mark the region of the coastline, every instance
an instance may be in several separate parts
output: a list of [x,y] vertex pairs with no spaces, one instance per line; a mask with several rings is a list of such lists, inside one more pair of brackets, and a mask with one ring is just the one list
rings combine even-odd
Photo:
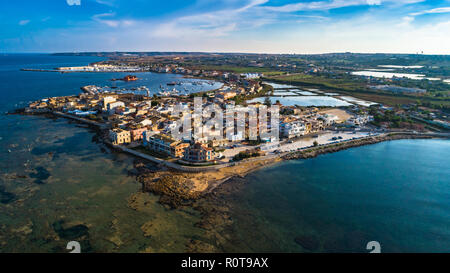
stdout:
[[368,145],[374,144],[386,141],[389,141],[405,139],[426,139],[441,138],[445,138],[445,135],[439,136],[432,134],[417,134],[406,132],[403,133],[399,132],[394,132],[392,133],[388,133],[383,135],[371,136],[364,138],[353,140],[335,144],[330,144],[319,147],[315,147],[301,151],[289,153],[282,156],[283,160],[287,160],[306,159],[313,158],[323,154],[333,153],[352,148]]
[[105,125],[92,121],[57,112],[22,112],[18,111],[15,113],[24,114],[60,117],[89,125],[90,127],[94,127],[99,139],[105,144],[111,147],[116,151],[128,154],[140,161],[149,162],[158,167],[158,170],[151,169],[144,164],[139,165],[134,171],[136,178],[142,185],[143,192],[150,192],[160,196],[160,203],[167,205],[172,208],[176,208],[185,205],[190,205],[194,201],[199,199],[212,193],[221,185],[236,178],[243,178],[249,174],[261,169],[286,160],[308,159],[316,157],[322,154],[333,153],[346,149],[388,141],[404,139],[417,139],[450,138],[450,134],[440,134],[426,133],[422,134],[410,132],[394,132],[336,143],[307,148],[302,150],[275,155],[264,156],[221,165],[216,165],[205,167],[184,166],[173,162],[167,162],[161,159],[150,160],[148,157],[136,152],[129,152],[130,149],[124,147],[113,145],[109,142],[105,133],[106,128]]
[[[380,136],[370,137],[363,139],[352,140],[344,143],[326,145],[307,149],[297,152],[290,152],[284,155],[270,159],[261,159],[248,162],[244,162],[238,165],[217,170],[214,175],[202,174],[188,174],[180,172],[173,172],[167,171],[159,172],[153,172],[150,176],[144,173],[138,175],[138,181],[142,183],[143,191],[152,193],[160,196],[160,203],[168,206],[173,209],[184,206],[190,206],[202,211],[205,209],[196,204],[202,200],[216,199],[223,189],[228,192],[233,190],[239,189],[241,185],[229,185],[236,181],[241,181],[248,175],[263,168],[288,160],[307,159],[316,157],[322,154],[333,153],[352,148],[388,141],[407,139],[428,139],[449,138],[450,136],[440,137],[432,135],[417,135],[409,133],[393,133]],[[202,219],[223,218],[218,211],[214,210],[208,213],[204,212]],[[204,187],[194,187],[198,183]],[[213,204],[208,205],[215,207]]]
[[[419,135],[408,132],[404,133],[398,132],[378,136],[374,136],[363,139],[353,140],[339,144],[332,144],[309,148],[301,151],[288,153],[267,159],[257,158],[247,161],[243,161],[239,164],[212,172],[194,173],[189,173],[178,171],[156,164],[150,164],[145,160],[135,156],[133,168],[130,172],[141,185],[141,189],[127,199],[128,207],[136,210],[140,206],[145,206],[143,197],[150,192],[158,197],[158,202],[168,209],[184,209],[191,208],[200,213],[200,218],[194,226],[204,230],[205,239],[191,238],[185,243],[185,252],[204,253],[223,252],[232,237],[234,220],[231,214],[234,206],[226,201],[236,193],[244,189],[248,180],[244,179],[247,175],[263,168],[288,160],[306,159],[315,157],[321,154],[332,153],[351,148],[393,140],[408,139],[421,139],[444,138],[444,136],[439,137],[435,134]],[[94,124],[87,125],[94,130],[100,143],[106,143],[105,131]],[[53,113],[35,113],[50,118],[63,118],[69,120],[67,116],[54,115]],[[152,229],[147,225],[143,225],[140,230],[145,233]],[[76,119],[69,119],[76,124],[84,121]]]

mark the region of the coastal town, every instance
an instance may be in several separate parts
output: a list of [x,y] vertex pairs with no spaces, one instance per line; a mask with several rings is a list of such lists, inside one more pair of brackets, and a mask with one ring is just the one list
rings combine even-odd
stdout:
[[[324,143],[331,142],[337,142],[343,139],[343,134],[333,134],[327,141],[318,136],[330,131],[337,126],[343,131],[352,131],[351,135],[345,134],[346,139],[350,138],[362,137],[361,133],[356,134],[355,129],[360,130],[374,118],[358,106],[347,109],[332,108],[326,109],[320,109],[316,107],[306,107],[284,106],[277,102],[280,109],[279,138],[283,142],[274,144],[274,139],[262,139],[248,140],[248,129],[244,134],[228,139],[224,136],[219,138],[207,138],[207,131],[203,132],[204,137],[199,139],[186,141],[174,139],[170,134],[178,118],[174,110],[178,104],[188,109],[193,106],[194,97],[199,94],[182,95],[174,94],[166,96],[150,96],[149,91],[144,95],[129,93],[117,93],[113,91],[104,91],[101,87],[91,86],[82,87],[83,92],[76,96],[46,98],[32,103],[28,106],[28,111],[41,112],[52,111],[94,122],[109,130],[107,140],[113,145],[119,145],[145,153],[155,157],[188,164],[207,163],[215,164],[236,161],[240,159],[284,151],[288,147],[306,137],[315,139],[314,143],[307,146],[318,145],[319,140]],[[225,80],[222,88],[202,93],[201,97],[205,106],[212,104],[218,105],[224,109],[227,104],[235,103],[234,99],[238,97],[245,98],[252,98],[264,95],[274,91],[273,87],[258,80],[258,74],[225,74],[220,76]],[[260,107],[270,103],[245,103],[245,107]],[[238,116],[233,116],[233,122],[237,124]],[[249,121],[247,116],[246,124],[248,128]],[[223,120],[225,125],[227,115]],[[300,145],[297,149],[304,148]],[[205,74],[215,74],[211,72]]]
[[[163,65],[143,67],[137,66],[102,64],[96,64],[83,67],[60,67],[57,71],[88,71],[92,72],[117,71],[125,72],[150,71],[161,73],[173,73],[223,82],[222,86],[218,89],[196,93],[180,92],[174,86],[181,84],[174,82],[167,83],[168,90],[161,86],[161,90],[152,92],[144,86],[130,91],[96,86],[83,86],[80,95],[47,98],[31,103],[25,112],[40,113],[50,112],[96,125],[104,131],[104,141],[115,147],[157,162],[167,162],[172,166],[215,167],[252,158],[281,155],[298,151],[313,147],[339,143],[379,135],[390,131],[392,122],[404,128],[395,131],[422,132],[434,127],[425,127],[421,124],[411,122],[411,118],[420,119],[422,111],[416,107],[406,105],[394,111],[392,107],[336,94],[309,88],[307,92],[294,86],[284,85],[262,81],[263,73],[234,73],[215,70],[193,70],[174,65]],[[252,111],[261,112],[262,108],[277,106],[279,110],[279,121],[276,128],[270,128],[270,121],[264,129],[260,115],[256,120],[258,137],[251,139],[249,126],[252,122],[249,115],[240,116],[234,113],[223,115],[220,127],[232,123],[232,136],[227,138],[229,129],[217,133],[213,128],[203,128],[208,119],[205,117],[193,125],[203,129],[201,137],[192,138],[192,131],[188,138],[180,139],[173,138],[173,131],[180,121],[193,113],[194,100],[199,98],[203,107],[216,105],[225,113],[227,105],[239,105],[240,109],[247,113]],[[310,97],[328,94],[330,99],[339,100],[345,104],[333,106],[302,106],[290,103],[282,104],[279,99],[296,98],[304,93]],[[139,78],[130,74],[121,79],[112,80],[135,81]],[[240,122],[246,130],[235,133],[235,128]],[[277,136],[263,137],[264,130],[273,132]],[[445,128],[449,124],[444,122],[440,125]],[[184,109],[182,114],[176,109]],[[279,98],[274,102],[271,97]]]
[[[161,268],[169,272],[281,272],[298,271],[308,263],[315,266],[342,264],[347,270],[354,261],[354,255],[380,257],[374,253],[450,253],[450,30],[450,0],[202,0],[180,1],[106,0],[57,0],[53,1],[3,1],[0,50],[0,253],[116,253],[136,253],[149,271]],[[119,258],[112,263],[100,263],[117,267]]]

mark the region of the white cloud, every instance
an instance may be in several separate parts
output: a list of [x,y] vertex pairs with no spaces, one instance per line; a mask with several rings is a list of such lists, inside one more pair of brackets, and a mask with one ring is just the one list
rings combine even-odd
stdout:
[[419,12],[409,14],[412,16],[418,16],[426,14],[432,14],[445,13],[449,13],[450,11],[450,7],[439,7],[441,8],[436,8],[428,10],[421,11]]
[[110,6],[114,6],[115,5],[114,1],[115,2],[114,0],[94,0],[98,3],[104,5]]
[[23,26],[26,25],[31,21],[29,20],[21,20],[20,22],[19,20],[19,25]]
[[402,23],[399,24],[399,26],[403,26],[408,25],[415,20],[415,17],[427,14],[433,14],[450,13],[450,7],[439,7],[441,8],[436,8],[428,10],[418,11],[420,12],[410,13],[409,15],[402,18]]
[[271,20],[267,17],[260,17],[256,16],[254,8],[268,2],[268,0],[251,0],[241,7],[233,9],[226,9],[217,11],[201,13],[177,18],[171,21],[157,25],[151,35],[162,37],[197,37],[201,36],[210,37],[216,37],[225,36],[234,31],[239,29],[240,30],[247,27],[255,27],[263,25]]
[[355,6],[362,6],[367,5],[372,6],[376,6],[388,3],[388,4],[392,4],[399,5],[416,3],[426,1],[424,0],[334,0],[330,1],[303,2],[296,3],[279,6],[267,6],[263,8],[271,11],[282,12],[310,11],[316,10],[317,11],[325,11],[333,9]]
[[71,6],[75,5],[79,5],[77,6],[81,5],[81,0],[66,0],[66,3]]
[[381,5],[381,0],[368,0],[366,1],[368,5]]
[[96,21],[106,25],[110,27],[124,27],[131,26],[135,24],[135,21],[133,20],[121,19],[122,20],[108,19],[104,19],[109,17],[113,17],[117,14],[113,13],[104,13],[102,14],[98,14],[93,16],[92,19]]
[[[200,3],[196,12],[176,17],[172,14],[165,17],[129,20],[113,12],[98,14],[91,17],[97,31],[92,31],[88,34],[102,42],[87,44],[85,50],[99,44],[103,50],[133,50],[204,51],[290,53],[314,53],[351,51],[356,52],[415,52],[423,50],[427,53],[449,53],[447,47],[450,42],[446,36],[446,28],[449,24],[440,24],[438,28],[432,24],[416,26],[411,23],[418,14],[416,7],[404,5],[420,2],[424,0],[316,0],[312,2],[298,1],[298,3],[279,6],[270,6],[269,0],[231,0],[230,5],[210,11],[204,11]],[[350,6],[382,6],[375,12],[357,12],[345,18],[334,18],[326,12],[317,12]],[[443,13],[445,9],[440,8],[421,12],[434,13]],[[94,0],[101,4],[114,3],[114,0]],[[385,11],[395,12],[396,17],[387,17]],[[106,28],[100,24],[110,26]],[[306,11],[301,13],[295,11]]]
[[[380,21],[375,17],[360,17],[362,18],[352,19],[331,24],[323,25],[320,31],[305,31],[291,32],[289,37],[283,40],[280,46],[289,49],[283,52],[289,51],[301,53],[304,52],[312,53],[335,52],[343,52],[347,51],[356,52],[379,53],[383,52],[392,53],[412,53],[424,51],[427,54],[450,54],[448,44],[450,44],[450,36],[446,34],[450,28],[450,21],[435,23],[424,24],[419,26],[407,24],[400,25],[395,23],[395,19]],[[404,17],[404,23],[412,19]],[[288,45],[300,45],[296,47]]]
[[405,16],[401,19],[403,20],[398,24],[396,25],[400,27],[408,26],[410,25],[410,23],[414,21],[414,17],[410,16]]

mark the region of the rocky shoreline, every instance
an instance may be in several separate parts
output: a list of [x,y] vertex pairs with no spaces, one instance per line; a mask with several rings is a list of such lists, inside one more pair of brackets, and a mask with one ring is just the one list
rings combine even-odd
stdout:
[[[332,153],[351,148],[387,141],[403,139],[423,139],[436,138],[436,136],[401,133],[392,133],[383,135],[369,137],[340,143],[309,148],[304,150],[285,154],[275,158],[244,162],[231,167],[222,168],[216,171],[199,173],[187,173],[166,168],[139,158],[135,159],[133,169],[129,172],[129,176],[135,176],[137,181],[141,184],[142,190],[136,195],[131,196],[128,201],[128,207],[133,208],[146,205],[138,196],[150,193],[159,196],[159,203],[170,209],[188,207],[200,212],[201,220],[195,225],[205,231],[203,238],[190,238],[186,243],[186,252],[222,252],[231,247],[239,249],[240,242],[233,237],[233,220],[230,213],[233,209],[227,200],[233,198],[233,194],[243,189],[246,182],[245,176],[257,170],[285,160],[290,160],[314,158],[321,154]],[[317,249],[317,242],[312,238],[304,238],[300,236],[295,238],[295,242],[311,252]],[[88,126],[96,132],[93,140],[100,144],[104,144],[107,137],[106,131],[94,126]],[[50,118],[59,118],[51,113],[39,113]],[[141,228],[145,234],[150,228],[148,224]],[[5,200],[9,196],[3,195]],[[71,121],[77,123],[79,121]]]
[[200,198],[214,193],[223,184],[236,178],[243,178],[250,173],[278,162],[285,160],[290,160],[314,158],[322,154],[332,153],[351,148],[387,141],[403,139],[425,139],[434,138],[433,136],[409,134],[396,134],[394,133],[349,141],[336,144],[314,147],[305,150],[289,153],[278,158],[251,162],[245,162],[238,165],[221,169],[213,172],[195,173],[187,173],[165,169],[148,171],[145,167],[141,167],[137,172],[137,179],[142,185],[143,192],[150,192],[160,196],[160,203],[175,208],[186,205],[191,206],[194,201]]
[[237,166],[227,167],[214,171],[199,173],[189,173],[164,169],[152,170],[142,167],[137,171],[137,181],[141,183],[143,191],[152,193],[160,196],[159,203],[166,205],[173,209],[183,206],[191,206],[194,202],[202,197],[206,196],[215,192],[218,187],[234,178],[243,178],[248,174],[257,170],[275,163],[281,161],[280,157],[275,159],[268,159],[255,162],[245,162]]
[[[160,196],[160,203],[168,206],[174,208],[185,205],[190,205],[194,201],[212,192],[223,183],[235,177],[243,177],[250,173],[262,168],[280,161],[312,158],[322,154],[337,152],[345,149],[387,141],[401,139],[433,138],[433,136],[409,133],[391,133],[389,134],[380,135],[333,144],[309,148],[304,150],[288,153],[275,158],[261,158],[261,160],[247,161],[240,162],[233,166],[224,167],[216,170],[196,173],[191,173],[169,169],[164,166],[158,165],[154,163],[148,164],[141,160],[139,166],[135,166],[133,173],[137,176],[137,181],[141,183],[143,192],[150,192]],[[92,124],[86,124],[95,130],[96,134],[94,138],[97,143],[108,144],[108,135],[106,130]],[[58,118],[60,116],[50,112],[40,113],[28,113],[23,109],[19,109],[9,114],[35,115],[42,115],[48,118]],[[71,122],[81,122],[78,119]]]
[[327,145],[322,147],[316,147],[301,151],[290,153],[281,157],[284,160],[307,159],[316,157],[321,154],[334,153],[343,150],[351,148],[374,144],[381,142],[388,141],[404,139],[430,139],[435,137],[427,135],[405,134],[399,134],[393,133],[389,134],[369,137],[361,139],[353,140],[336,144]]
[[[233,209],[227,200],[232,197],[235,192],[242,190],[245,185],[246,181],[243,177],[256,170],[251,170],[243,175],[238,175],[230,176],[216,186],[213,190],[200,194],[192,194],[188,192],[189,185],[183,185],[187,180],[180,179],[180,174],[170,175],[166,172],[161,179],[156,176],[151,176],[153,180],[141,177],[141,183],[143,183],[143,190],[147,191],[160,195],[160,202],[173,208],[177,208],[181,206],[188,206],[200,212],[201,220],[195,225],[205,230],[205,237],[208,239],[192,239],[187,242],[185,251],[194,253],[199,252],[222,252],[231,246],[239,246],[239,242],[233,236],[233,221],[230,212]],[[430,139],[436,137],[424,135],[404,134],[387,134],[389,135],[376,136],[327,146],[317,147],[302,151],[292,153],[282,156],[280,160],[290,160],[314,158],[321,154],[332,153],[351,148],[387,141],[406,139]],[[314,251],[318,248],[316,240],[313,238],[296,237],[294,241],[307,251]]]

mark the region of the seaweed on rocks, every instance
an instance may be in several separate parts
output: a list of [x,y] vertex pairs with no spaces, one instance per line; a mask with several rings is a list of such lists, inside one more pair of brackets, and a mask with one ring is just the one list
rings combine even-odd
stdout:
[[200,197],[200,193],[191,190],[193,186],[189,179],[181,175],[179,175],[169,172],[151,172],[140,175],[137,180],[142,183],[142,188],[144,192],[150,192],[156,194],[160,196],[159,203],[167,205],[172,208],[176,208],[183,206],[190,205],[196,199]]

